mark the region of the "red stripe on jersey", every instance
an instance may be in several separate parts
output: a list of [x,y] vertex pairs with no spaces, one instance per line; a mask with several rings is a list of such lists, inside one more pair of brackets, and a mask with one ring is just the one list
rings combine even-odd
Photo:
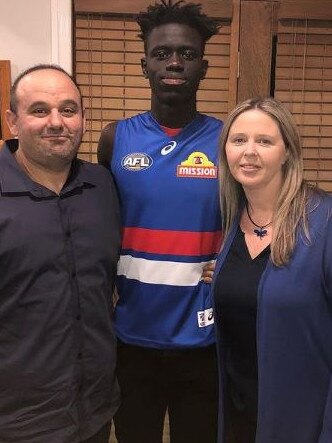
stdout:
[[156,230],[140,228],[128,228],[124,228],[122,247],[124,249],[130,249],[142,252],[161,254],[192,256],[196,256],[213,254],[219,252],[221,241],[221,231],[211,232],[198,232],[178,231]]

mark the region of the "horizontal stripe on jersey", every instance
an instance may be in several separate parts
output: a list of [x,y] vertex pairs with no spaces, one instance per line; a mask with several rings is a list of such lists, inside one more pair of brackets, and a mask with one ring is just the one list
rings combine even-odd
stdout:
[[134,279],[143,283],[156,284],[175,286],[196,286],[201,278],[204,265],[209,262],[192,263],[172,262],[166,261],[148,260],[140,258],[135,258],[131,256],[121,255],[118,265],[118,275],[122,275],[129,279]]
[[220,248],[221,231],[209,232],[194,232],[178,231],[156,230],[140,228],[128,228],[124,228],[122,248],[127,249],[144,252],[158,254],[180,255],[191,256],[198,256],[217,253]]

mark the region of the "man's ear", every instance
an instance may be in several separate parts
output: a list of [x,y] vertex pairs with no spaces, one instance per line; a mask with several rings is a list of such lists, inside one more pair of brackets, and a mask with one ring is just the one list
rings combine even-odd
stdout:
[[203,58],[202,63],[201,75],[201,79],[202,81],[205,77],[208,69],[208,60],[204,59]]
[[83,124],[83,134],[85,134],[86,130],[86,110],[83,106],[82,112]]
[[145,78],[148,78],[148,74],[147,65],[146,59],[144,56],[141,60],[141,66],[143,74]]
[[16,114],[10,110],[6,110],[5,117],[7,124],[11,132],[14,137],[18,136],[17,119],[18,118]]

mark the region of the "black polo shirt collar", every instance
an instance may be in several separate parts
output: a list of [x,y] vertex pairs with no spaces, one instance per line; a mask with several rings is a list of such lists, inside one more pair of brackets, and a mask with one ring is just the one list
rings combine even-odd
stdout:
[[[51,196],[57,196],[54,192],[35,182],[24,172],[17,162],[13,154],[18,148],[18,139],[11,139],[6,141],[6,142],[0,153],[0,185],[2,194],[12,194],[27,193],[39,198],[48,198]],[[72,163],[71,171],[67,181],[59,195],[63,195],[73,191],[75,189],[85,187],[95,186],[95,181],[93,177],[85,167],[85,162],[82,161],[75,158]]]

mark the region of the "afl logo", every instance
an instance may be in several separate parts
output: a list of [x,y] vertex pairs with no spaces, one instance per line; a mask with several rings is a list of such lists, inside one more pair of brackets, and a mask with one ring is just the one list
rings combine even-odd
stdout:
[[143,153],[132,153],[124,157],[121,163],[123,168],[130,171],[139,171],[147,169],[151,166],[153,162],[152,158],[148,155]]

